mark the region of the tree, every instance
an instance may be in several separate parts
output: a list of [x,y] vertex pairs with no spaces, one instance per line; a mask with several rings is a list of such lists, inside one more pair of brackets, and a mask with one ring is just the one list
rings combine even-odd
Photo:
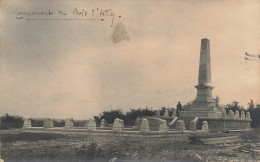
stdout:
[[122,110],[116,109],[118,110],[104,111],[102,113],[102,115],[101,113],[99,119],[96,117],[95,116],[95,120],[100,120],[104,119],[106,120],[108,124],[112,124],[116,118],[123,119],[123,120],[125,119],[125,115],[123,114]]
[[250,117],[251,115],[252,122],[251,124],[252,128],[255,128],[260,126],[260,106],[258,103],[255,107],[255,105],[252,99],[250,99],[250,102],[248,104],[248,110],[250,113]]
[[192,106],[192,101],[189,102],[184,105],[183,104],[183,109],[184,111],[190,109]]
[[233,112],[238,111],[239,111],[240,114],[242,112],[240,111],[245,111],[245,108],[241,107],[243,106],[240,106],[238,101],[233,100],[231,104],[227,104],[225,108],[227,113],[230,111],[228,110],[232,110]]
[[251,98],[250,101],[248,104],[248,110],[251,110],[255,108],[254,102]]
[[9,115],[8,113],[6,114],[0,118],[1,122],[0,129],[7,129],[22,128],[24,119],[23,118],[22,116],[13,115]]

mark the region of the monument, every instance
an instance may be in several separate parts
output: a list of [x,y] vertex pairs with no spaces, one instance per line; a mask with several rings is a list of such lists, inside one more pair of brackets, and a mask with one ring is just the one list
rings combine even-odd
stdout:
[[188,129],[194,130],[203,128],[203,122],[208,124],[206,124],[211,131],[227,130],[234,129],[250,129],[250,124],[252,120],[250,118],[250,112],[247,116],[246,119],[242,116],[241,118],[238,111],[234,113],[231,109],[227,116],[225,109],[222,110],[218,108],[212,96],[212,89],[214,88],[211,84],[211,72],[210,49],[210,40],[206,38],[201,40],[200,58],[199,67],[198,84],[195,86],[197,90],[197,95],[190,108],[186,109],[180,113],[180,120],[185,121],[185,124]]
[[212,89],[214,88],[211,84],[211,72],[210,51],[210,43],[209,39],[206,39],[206,38],[201,40],[201,41],[200,61],[199,68],[198,85],[195,86],[197,90],[197,95],[195,100],[193,101],[192,106],[190,110],[181,112],[181,117],[220,117],[222,116],[222,112],[221,112],[217,109],[216,104],[212,96]]

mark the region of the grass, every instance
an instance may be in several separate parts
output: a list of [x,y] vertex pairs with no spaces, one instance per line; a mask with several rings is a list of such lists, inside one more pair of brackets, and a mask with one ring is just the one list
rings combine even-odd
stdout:
[[214,146],[208,145],[196,145],[187,143],[187,139],[188,135],[180,134],[173,137],[165,137],[161,138],[157,137],[126,137],[104,136],[92,136],[85,134],[65,134],[47,133],[25,132],[9,133],[11,132],[1,132],[2,152],[2,158],[6,161],[75,161],[108,161],[113,158],[116,157],[121,160],[144,161],[162,161],[162,159],[166,159],[166,161],[192,161],[192,155],[197,154],[203,158],[212,161],[243,160],[248,160],[252,159],[251,155],[240,152],[229,148],[242,144],[240,143],[222,146],[218,145]]

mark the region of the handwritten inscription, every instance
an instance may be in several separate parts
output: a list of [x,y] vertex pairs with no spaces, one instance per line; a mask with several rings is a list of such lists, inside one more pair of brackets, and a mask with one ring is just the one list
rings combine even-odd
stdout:
[[[113,26],[116,13],[111,9],[101,9],[97,8],[93,9],[80,9],[76,8],[72,10],[68,11],[59,10],[55,11],[53,10],[33,11],[26,11],[18,10],[17,7],[14,13],[16,17],[16,19],[23,20],[98,20],[103,21],[107,18],[110,18],[111,22],[111,27]],[[118,18],[121,18],[121,15],[119,15]]]

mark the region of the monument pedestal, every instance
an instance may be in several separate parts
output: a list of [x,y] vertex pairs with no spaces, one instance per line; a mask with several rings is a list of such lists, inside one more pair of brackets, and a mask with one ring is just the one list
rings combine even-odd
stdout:
[[185,118],[189,118],[202,117],[208,117],[217,118],[222,117],[222,112],[216,111],[183,111],[182,113],[181,111],[180,117],[181,119]]

